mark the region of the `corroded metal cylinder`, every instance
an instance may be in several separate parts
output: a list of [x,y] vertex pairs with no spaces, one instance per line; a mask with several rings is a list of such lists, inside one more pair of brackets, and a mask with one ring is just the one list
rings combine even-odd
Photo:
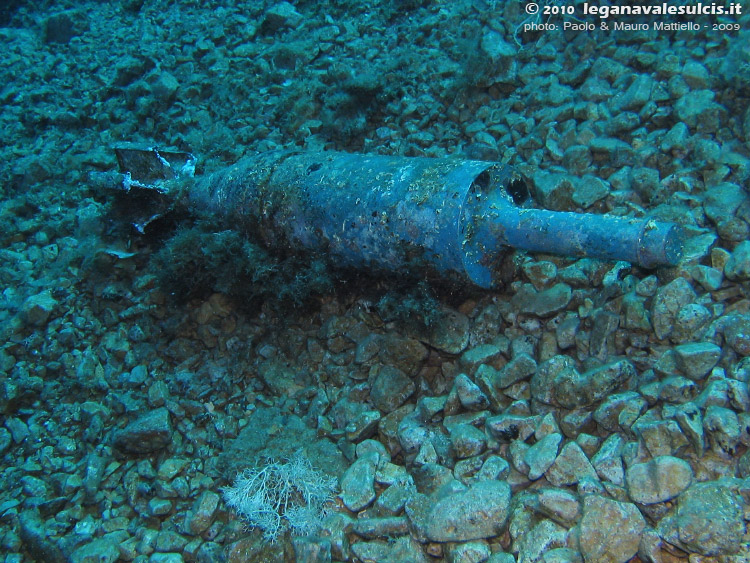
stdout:
[[326,253],[335,265],[375,271],[431,275],[454,279],[466,279],[482,287],[491,287],[496,281],[497,265],[510,247],[568,255],[624,260],[650,267],[677,263],[682,240],[676,225],[585,214],[555,212],[522,207],[529,197],[523,180],[504,164],[481,161],[321,152],[276,151],[245,158],[233,165],[198,181],[188,194],[197,210],[226,218],[229,227],[243,230],[272,249],[295,252],[310,251]]

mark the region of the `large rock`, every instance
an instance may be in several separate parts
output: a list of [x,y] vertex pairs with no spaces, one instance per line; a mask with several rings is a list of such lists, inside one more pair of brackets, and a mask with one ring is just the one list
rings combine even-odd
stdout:
[[58,305],[58,301],[52,297],[50,290],[46,290],[38,294],[33,295],[25,300],[20,309],[20,313],[24,321],[29,325],[38,327],[46,324],[50,316]]
[[671,456],[659,456],[645,463],[635,464],[628,468],[625,475],[630,498],[635,502],[643,504],[652,504],[666,501],[672,499],[688,488],[692,481],[693,473],[691,466],[685,461]]
[[641,538],[646,522],[638,509],[634,504],[615,501],[596,495],[589,495],[584,498],[583,517],[580,524],[580,549],[585,561],[615,563],[626,563],[637,553]]
[[395,410],[403,404],[414,392],[416,388],[414,382],[402,371],[397,368],[390,366],[381,366],[378,371],[370,391],[370,399],[375,406],[382,411],[389,413]]
[[675,357],[677,365],[684,374],[689,378],[696,381],[705,377],[718,362],[721,356],[721,348],[710,342],[695,342],[678,345],[675,349]]
[[343,475],[340,485],[341,491],[340,497],[345,506],[351,511],[356,512],[364,508],[370,504],[375,500],[375,490],[374,485],[375,473],[378,459],[376,454],[368,454],[356,460]]
[[168,410],[162,407],[142,415],[130,423],[124,428],[116,433],[114,440],[115,447],[123,451],[131,453],[151,453],[162,449],[171,443],[173,430],[171,424]]
[[511,491],[510,486],[504,481],[488,481],[477,482],[467,490],[450,494],[442,498],[433,504],[427,515],[425,532],[429,540],[438,542],[461,541],[493,537],[502,532],[509,514]]
[[566,408],[573,409],[593,405],[617,389],[636,374],[634,366],[627,360],[622,359],[612,362],[587,371],[581,374],[573,370],[564,370],[554,379],[554,396],[557,403]]
[[745,530],[743,501],[739,491],[741,484],[739,479],[724,478],[714,481],[708,481],[694,484],[678,498],[677,510],[662,518],[657,527],[657,531],[664,540],[685,550],[707,556],[731,555],[737,553],[741,547]]

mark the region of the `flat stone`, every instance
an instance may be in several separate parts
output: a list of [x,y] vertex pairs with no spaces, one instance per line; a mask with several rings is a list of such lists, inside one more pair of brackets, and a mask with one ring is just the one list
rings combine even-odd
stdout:
[[576,495],[569,491],[562,489],[545,488],[540,490],[537,499],[540,512],[563,524],[569,524],[576,521],[581,512],[581,505]]
[[635,502],[642,504],[653,504],[663,502],[674,498],[689,487],[693,478],[693,472],[691,467],[686,461],[670,456],[659,456],[647,462],[632,465],[627,470],[625,476],[630,498]]
[[343,503],[350,511],[357,512],[366,507],[374,501],[376,496],[374,487],[375,473],[378,454],[370,454],[359,458],[348,468],[342,477],[340,484],[341,492],[340,496]]
[[548,317],[567,307],[571,299],[572,293],[571,287],[564,283],[558,283],[548,289],[537,292],[533,285],[525,283],[511,299],[511,306],[516,310],[525,314],[529,314],[541,317]]

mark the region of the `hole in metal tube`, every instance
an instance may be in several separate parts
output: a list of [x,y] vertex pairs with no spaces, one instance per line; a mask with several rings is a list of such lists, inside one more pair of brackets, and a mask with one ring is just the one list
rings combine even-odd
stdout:
[[519,177],[512,177],[507,185],[507,191],[516,205],[520,205],[529,199],[529,192],[525,182]]

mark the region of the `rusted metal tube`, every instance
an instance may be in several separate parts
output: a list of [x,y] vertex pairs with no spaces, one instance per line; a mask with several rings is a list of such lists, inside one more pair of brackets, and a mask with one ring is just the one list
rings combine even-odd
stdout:
[[240,229],[278,251],[312,251],[328,253],[335,265],[385,272],[421,273],[449,278],[467,279],[482,287],[491,287],[496,281],[497,266],[509,247],[567,255],[623,260],[649,268],[674,264],[679,260],[682,237],[678,226],[647,220],[631,220],[595,215],[546,211],[523,207],[530,197],[522,179],[504,164],[481,161],[350,154],[335,152],[310,153],[281,150],[248,157],[229,167],[198,181],[188,194],[197,210],[226,218],[231,227]]

